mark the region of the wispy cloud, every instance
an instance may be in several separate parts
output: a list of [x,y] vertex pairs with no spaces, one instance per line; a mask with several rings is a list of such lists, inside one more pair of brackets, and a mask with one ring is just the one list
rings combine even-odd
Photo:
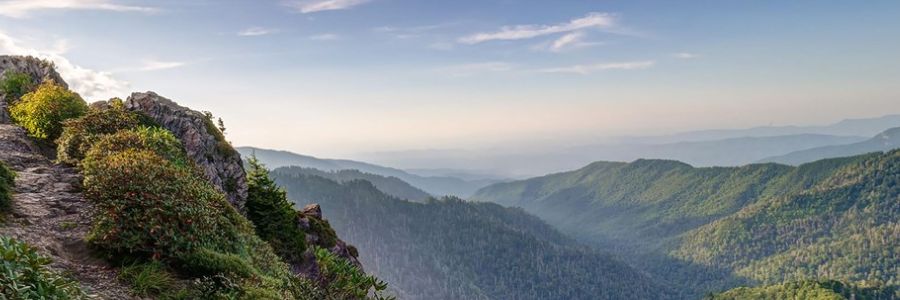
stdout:
[[319,34],[310,36],[309,39],[313,40],[324,41],[329,41],[336,40],[340,39],[340,36],[336,34],[330,33],[322,33],[324,34]]
[[187,64],[185,62],[171,61],[144,60],[142,66],[137,70],[142,71],[154,71],[170,69],[181,67]]
[[685,52],[682,52],[678,53],[673,53],[672,56],[673,57],[681,59],[693,59],[698,58],[701,56],[698,54]]
[[142,6],[119,4],[111,0],[9,0],[0,2],[0,15],[15,18],[27,18],[34,12],[45,10],[97,10],[123,12],[131,12],[152,13],[160,11],[157,8]]
[[599,71],[614,70],[632,70],[645,69],[655,66],[655,61],[634,61],[632,62],[625,62],[605,63],[586,65],[578,65],[566,67],[541,69],[539,72],[548,73],[568,73],[586,75]]
[[48,50],[41,50],[25,46],[18,40],[0,31],[0,52],[18,55],[29,55],[48,60],[54,63],[62,78],[69,84],[70,88],[85,97],[91,99],[105,99],[116,96],[121,96],[126,92],[129,85],[127,82],[114,78],[110,72],[98,71],[76,65],[63,56],[64,52],[68,49],[67,43],[63,40],[57,41],[52,49]]
[[306,13],[311,13],[323,11],[348,9],[372,1],[370,0],[301,0],[299,1],[288,1],[284,2],[284,5],[305,14]]
[[254,36],[260,36],[272,34],[278,32],[276,31],[278,30],[269,28],[259,27],[253,26],[255,27],[250,27],[242,30],[236,33],[239,36],[243,36],[247,37]]
[[453,77],[464,77],[478,74],[504,72],[513,70],[514,66],[511,63],[495,61],[497,62],[490,62],[472,63],[455,65],[439,68],[435,70],[437,73]]
[[556,39],[538,44],[532,47],[532,49],[540,51],[547,51],[559,53],[571,50],[595,46],[601,45],[605,44],[603,42],[587,41],[584,38],[588,35],[584,32],[579,31],[568,33]]
[[569,22],[553,25],[528,25],[506,26],[495,32],[487,32],[477,33],[462,37],[457,40],[461,43],[468,44],[475,44],[497,40],[515,40],[528,39],[553,34],[571,32],[591,28],[597,28],[601,29],[614,27],[617,21],[613,15],[605,13],[597,13],[595,12],[583,17],[571,20]]
[[408,39],[421,37],[429,35],[432,35],[431,32],[461,24],[464,21],[458,21],[454,22],[451,22],[436,24],[407,27],[401,27],[385,26],[373,28],[374,32],[382,33],[390,35],[398,39]]

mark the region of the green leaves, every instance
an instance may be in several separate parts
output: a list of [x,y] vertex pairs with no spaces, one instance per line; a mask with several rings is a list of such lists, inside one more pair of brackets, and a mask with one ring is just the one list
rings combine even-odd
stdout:
[[86,294],[82,292],[77,283],[54,272],[47,268],[51,260],[38,254],[34,249],[24,243],[8,237],[0,237],[0,280],[0,299],[87,299]]
[[61,135],[63,121],[84,115],[88,110],[87,104],[79,95],[51,82],[45,82],[34,91],[24,95],[20,100],[9,107],[10,117],[18,124],[26,129],[30,136],[42,140],[51,142]]
[[10,69],[6,71],[2,74],[2,79],[0,79],[0,93],[5,95],[7,102],[13,103],[19,100],[22,96],[31,91],[34,87],[34,82],[30,75],[21,72],[17,72]]
[[386,290],[387,284],[379,280],[375,277],[366,274],[344,259],[336,256],[327,249],[315,247],[314,251],[317,263],[318,263],[321,280],[326,283],[324,288],[327,294],[336,299],[365,299],[370,293],[370,291],[374,291],[375,299],[394,299],[391,297],[384,297],[380,295],[382,291]]
[[248,197],[245,205],[248,219],[255,225],[256,234],[271,245],[279,255],[287,261],[293,263],[298,263],[302,261],[302,254],[306,250],[305,239],[305,234],[297,225],[297,214],[292,203],[287,200],[285,191],[280,188],[269,178],[268,170],[252,156],[248,161]]
[[15,173],[11,170],[2,162],[0,162],[0,213],[7,211],[10,207],[13,188],[15,183]]

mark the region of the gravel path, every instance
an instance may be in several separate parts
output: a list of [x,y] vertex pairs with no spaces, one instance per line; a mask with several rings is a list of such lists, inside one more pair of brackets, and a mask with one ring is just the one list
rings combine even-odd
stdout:
[[74,169],[54,164],[48,158],[44,157],[27,137],[25,132],[21,127],[0,123],[0,159],[18,174],[12,202],[12,212],[8,215],[4,224],[0,224],[0,235],[13,237],[26,242],[37,249],[43,254],[53,259],[52,267],[70,275],[81,283],[82,287],[92,298],[105,299],[128,299],[128,289],[116,280],[116,271],[109,264],[93,255],[84,239],[90,225],[89,211],[90,205],[81,195],[81,177]]

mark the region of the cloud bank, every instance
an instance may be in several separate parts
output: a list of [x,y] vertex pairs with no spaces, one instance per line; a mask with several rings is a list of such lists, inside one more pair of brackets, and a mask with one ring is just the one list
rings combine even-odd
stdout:
[[34,12],[46,10],[100,10],[105,11],[128,12],[155,13],[158,9],[150,7],[118,4],[110,0],[10,0],[0,2],[0,15],[13,18],[27,18]]
[[0,31],[0,52],[16,55],[29,55],[50,61],[55,64],[57,70],[72,90],[78,93],[87,99],[97,100],[102,99],[106,99],[117,96],[123,96],[127,91],[129,86],[128,82],[116,79],[108,72],[98,71],[76,65],[63,56],[64,52],[67,50],[66,43],[62,40],[56,42],[54,49],[46,50],[41,50],[24,46],[19,41],[8,35]]

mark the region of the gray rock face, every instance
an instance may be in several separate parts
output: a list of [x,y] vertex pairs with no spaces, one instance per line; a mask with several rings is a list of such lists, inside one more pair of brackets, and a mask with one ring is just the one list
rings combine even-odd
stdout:
[[229,201],[233,206],[242,212],[248,191],[246,176],[239,153],[232,148],[215,126],[203,113],[180,106],[176,103],[152,92],[145,93],[133,93],[125,102],[125,107],[130,110],[144,114],[164,128],[170,131],[181,140],[188,156],[203,170],[206,178],[221,191],[225,193]]
[[[0,55],[0,77],[8,70],[25,73],[31,76],[35,83],[51,80],[64,87],[69,87],[54,69],[52,64],[33,57],[17,56]],[[6,96],[0,92],[0,119],[0,124],[10,123],[9,116],[6,107],[7,105]]]

